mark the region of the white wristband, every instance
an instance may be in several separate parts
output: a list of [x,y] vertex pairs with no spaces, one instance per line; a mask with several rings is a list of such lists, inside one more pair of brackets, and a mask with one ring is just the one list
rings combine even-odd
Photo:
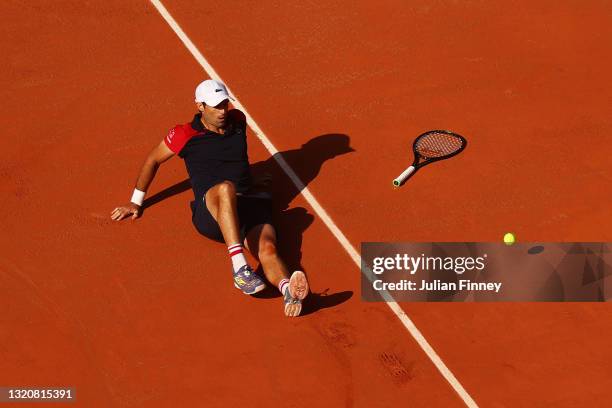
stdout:
[[131,200],[131,202],[139,206],[142,206],[146,192],[139,190],[135,187]]

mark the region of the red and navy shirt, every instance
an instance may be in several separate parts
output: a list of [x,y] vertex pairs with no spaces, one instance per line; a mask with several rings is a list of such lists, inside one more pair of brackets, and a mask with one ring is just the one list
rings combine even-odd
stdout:
[[227,179],[235,184],[237,192],[244,193],[251,188],[251,177],[247,151],[246,130],[246,120],[244,115],[241,111],[234,109],[228,112],[228,121],[223,135],[206,129],[201,122],[201,113],[196,114],[192,122],[176,126],[170,130],[165,140],[167,147],[184,160],[196,198],[203,197],[209,188]]

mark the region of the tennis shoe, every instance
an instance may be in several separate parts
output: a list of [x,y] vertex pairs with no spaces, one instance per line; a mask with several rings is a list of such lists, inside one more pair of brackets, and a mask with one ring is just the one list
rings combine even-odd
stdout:
[[302,271],[295,271],[290,278],[289,285],[285,288],[284,299],[284,307],[285,315],[289,317],[295,317],[300,315],[302,308],[302,300],[307,296],[309,289],[308,282],[305,275]]
[[240,289],[244,294],[251,295],[259,292],[264,289],[265,289],[266,285],[264,281],[255,273],[249,265],[243,265],[238,271],[233,273],[234,284],[236,288]]

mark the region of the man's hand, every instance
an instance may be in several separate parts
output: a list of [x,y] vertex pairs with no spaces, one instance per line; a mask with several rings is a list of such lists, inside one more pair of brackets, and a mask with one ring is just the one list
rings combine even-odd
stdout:
[[121,220],[131,215],[131,219],[135,219],[139,217],[141,213],[141,207],[131,202],[123,206],[116,207],[111,213],[111,218],[116,221]]
[[[141,191],[145,191],[147,190],[155,175],[159,166],[164,162],[174,156],[174,152],[167,146],[164,140],[162,140],[159,145],[154,148],[149,154],[145,160],[136,183],[136,187]],[[140,206],[131,202],[123,206],[116,207],[111,213],[111,218],[116,221],[119,221],[131,215],[133,220],[140,216],[142,211],[141,206]]]

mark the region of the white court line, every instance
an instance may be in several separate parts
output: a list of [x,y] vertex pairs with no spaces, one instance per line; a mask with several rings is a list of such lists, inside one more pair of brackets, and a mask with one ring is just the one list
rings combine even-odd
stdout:
[[[160,0],[149,0],[180,39],[196,60],[204,69],[210,78],[218,80],[225,84],[230,94],[235,100],[231,103],[244,113],[250,127],[279,165],[292,181],[316,213],[322,220],[359,268],[361,268],[361,257],[343,233],[287,163],[278,151],[248,112],[231,91],[229,86],[220,77],[214,69],[208,62],[170,14]],[[412,321],[388,292],[384,290],[381,294],[389,307],[399,319],[439,371],[469,408],[479,408],[475,402],[444,363]],[[367,274],[368,277],[371,281],[371,274]]]

